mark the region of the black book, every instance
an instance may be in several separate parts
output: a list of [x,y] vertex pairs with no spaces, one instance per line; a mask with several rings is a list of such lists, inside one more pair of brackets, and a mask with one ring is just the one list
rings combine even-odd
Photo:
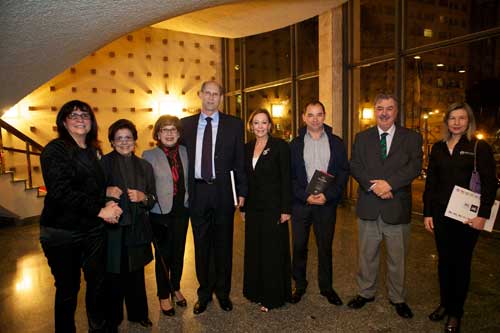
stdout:
[[334,176],[326,172],[318,170],[316,170],[313,175],[306,189],[306,193],[315,195],[320,193],[324,193],[325,191],[330,185],[333,181],[334,180]]

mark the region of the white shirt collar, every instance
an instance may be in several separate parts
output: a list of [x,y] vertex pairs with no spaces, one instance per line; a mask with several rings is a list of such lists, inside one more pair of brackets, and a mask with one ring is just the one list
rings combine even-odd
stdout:
[[383,131],[380,127],[377,126],[379,136],[381,136],[381,134],[385,132],[386,134],[387,132],[389,136],[393,137],[393,136],[395,132],[396,128],[395,124],[393,124],[387,131]]

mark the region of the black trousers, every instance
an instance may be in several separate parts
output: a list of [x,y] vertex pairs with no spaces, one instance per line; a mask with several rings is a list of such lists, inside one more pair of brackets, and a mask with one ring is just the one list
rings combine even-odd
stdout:
[[463,223],[448,218],[444,216],[444,208],[435,216],[433,216],[435,240],[439,258],[438,263],[438,269],[441,305],[447,309],[448,314],[460,318],[463,314],[463,309],[469,288],[471,271],[471,266],[473,251],[480,232]]
[[81,235],[78,240],[66,245],[52,247],[46,243],[42,247],[55,280],[56,289],[54,310],[55,314],[55,332],[67,333],[76,332],[74,317],[77,305],[77,301],[80,284],[81,269],[83,269],[86,286],[86,292],[85,299],[88,322],[89,332],[104,332],[105,327],[104,300],[103,288],[105,273],[105,229],[100,227]]
[[211,301],[213,291],[219,300],[229,298],[231,287],[232,261],[233,231],[234,208],[230,211],[218,209],[216,202],[216,189],[215,184],[195,184],[196,202],[191,208],[191,219],[194,239],[195,249],[196,272],[198,281],[200,285],[198,289],[198,300],[205,303]]
[[155,249],[155,269],[157,288],[157,294],[160,299],[169,299],[171,292],[180,290],[180,285],[183,269],[186,238],[189,217],[187,209],[183,207],[181,209],[170,214],[158,214],[150,213],[151,223],[153,231],[153,242]]
[[119,274],[111,273],[107,273],[106,281],[107,297],[107,315],[110,327],[115,327],[119,326],[124,317],[123,305],[124,301],[127,309],[127,314],[128,320],[137,322],[148,318],[148,308],[144,274],[144,268],[129,272],[123,272]]
[[293,247],[292,276],[295,281],[296,289],[305,290],[307,286],[306,272],[308,251],[308,243],[311,224],[315,234],[318,251],[318,284],[321,292],[328,292],[332,290],[332,276],[333,272],[332,255],[332,245],[334,236],[336,217],[336,206],[298,205],[294,205],[292,211],[292,229]]

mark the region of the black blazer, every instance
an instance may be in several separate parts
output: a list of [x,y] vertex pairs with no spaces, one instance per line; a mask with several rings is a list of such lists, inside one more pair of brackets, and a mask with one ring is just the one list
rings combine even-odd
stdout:
[[264,149],[258,160],[254,170],[252,164],[253,154],[256,142],[255,140],[248,142],[245,146],[245,170],[248,181],[248,195],[245,201],[244,212],[249,210],[283,214],[290,214],[291,210],[291,189],[290,166],[290,153],[288,145],[284,140],[270,136]]
[[[357,134],[353,145],[350,165],[351,173],[359,184],[356,212],[361,219],[368,220],[376,220],[380,214],[385,222],[391,224],[406,224],[411,222],[411,182],[421,173],[422,161],[422,136],[416,132],[397,125],[387,158],[382,160],[380,141],[377,125]],[[392,188],[394,199],[381,199],[370,190],[371,185],[370,180],[382,179],[388,182]]]
[[[233,170],[235,174],[235,178],[237,195],[247,197],[247,182],[244,170],[244,142],[243,138],[244,130],[243,122],[238,118],[219,112],[219,120],[216,141],[214,156],[215,172],[215,183],[217,190],[217,207],[231,213],[234,209],[234,204],[230,176],[230,171]],[[197,130],[200,114],[198,114],[181,119],[182,129],[183,127],[182,141],[186,146],[188,153],[188,178],[189,202],[191,208],[196,200],[196,193],[194,190],[194,178]]]
[[103,220],[97,217],[101,208],[105,206],[105,181],[103,172],[98,162],[96,150],[90,147],[84,150],[78,147],[76,143],[66,141],[62,139],[54,139],[43,150],[40,158],[43,177],[47,191],[45,203],[40,220],[40,225],[56,228],[71,230],[87,230],[102,224]]
[[[454,148],[453,155],[450,155],[446,144],[443,140],[435,143],[432,148],[428,167],[424,195],[423,193],[424,209],[424,217],[431,217],[438,211],[445,209],[455,185],[468,188],[474,164],[474,150],[475,140],[469,141],[464,134]],[[477,147],[476,165],[481,178],[481,198],[480,207],[478,213],[479,217],[489,218],[492,206],[495,199],[497,187],[496,171],[495,162],[491,148],[485,141],[479,141]]]

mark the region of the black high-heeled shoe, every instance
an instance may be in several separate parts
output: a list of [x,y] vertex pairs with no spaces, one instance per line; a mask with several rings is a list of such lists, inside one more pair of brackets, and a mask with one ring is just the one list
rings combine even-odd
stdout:
[[166,310],[162,308],[161,303],[161,299],[160,302],[160,308],[163,314],[167,316],[171,316],[170,317],[175,315],[175,311],[172,301],[171,304],[172,302],[172,307],[170,309]]
[[444,332],[447,333],[459,333],[460,331],[460,318],[455,317],[453,316],[449,316],[446,323],[444,327]]
[[440,305],[427,317],[432,321],[439,321],[443,320],[447,313],[446,312],[446,308]]
[[173,292],[172,295],[172,300],[176,302],[174,303],[178,306],[183,307],[187,307],[187,302],[185,297],[181,300],[177,300],[177,298],[175,292]]

